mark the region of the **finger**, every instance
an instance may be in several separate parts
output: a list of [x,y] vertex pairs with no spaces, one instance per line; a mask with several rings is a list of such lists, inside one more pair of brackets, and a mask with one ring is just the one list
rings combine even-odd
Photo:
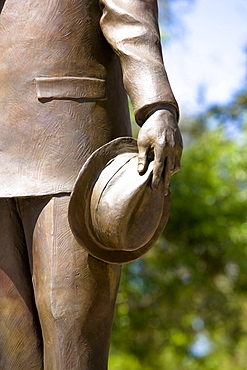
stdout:
[[171,177],[174,172],[174,158],[173,160],[172,156],[169,156],[166,161],[166,166],[164,176],[164,181],[165,197],[168,194],[170,185],[170,181]]
[[144,146],[139,146],[138,163],[138,172],[140,173],[144,173],[146,170],[148,165],[147,156],[148,148],[142,147]]
[[180,170],[181,165],[180,161],[181,163],[181,158],[182,150],[180,147],[180,150],[176,153],[174,161],[174,167],[173,174],[174,174]]
[[167,196],[169,192],[170,187],[170,183],[171,177],[172,174],[168,171],[166,174],[165,178],[164,191],[164,195]]
[[181,166],[180,165],[180,161],[176,161],[175,166],[174,164],[174,169],[172,174],[174,174],[180,170]]
[[154,165],[153,169],[152,186],[153,189],[157,189],[158,186],[161,178],[164,167],[165,156],[165,152],[163,147],[159,146],[154,148]]
[[175,160],[175,156],[170,153],[166,160],[166,164],[164,174],[165,185],[164,183],[165,191],[165,195],[167,195],[169,191],[170,185],[171,177],[175,172],[175,164],[174,166]]

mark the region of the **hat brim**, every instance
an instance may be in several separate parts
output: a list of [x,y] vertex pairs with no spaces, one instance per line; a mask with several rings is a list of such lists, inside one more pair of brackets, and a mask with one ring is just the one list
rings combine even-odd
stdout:
[[68,215],[70,226],[76,240],[87,252],[96,258],[108,263],[117,264],[122,264],[130,262],[140,257],[148,251],[158,239],[168,220],[170,211],[170,193],[164,197],[163,213],[159,224],[151,239],[146,244],[135,250],[115,250],[104,245],[98,240],[94,234],[92,224],[90,213],[90,203],[91,195],[94,185],[102,170],[109,161],[113,159],[118,155],[124,153],[138,153],[137,141],[130,137],[120,137],[104,145],[95,151],[86,161],[79,174],[73,189],[70,200]]

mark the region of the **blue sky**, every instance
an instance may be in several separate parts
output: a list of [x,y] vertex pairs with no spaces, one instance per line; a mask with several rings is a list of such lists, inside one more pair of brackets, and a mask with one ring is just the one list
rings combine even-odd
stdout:
[[174,10],[179,21],[176,31],[176,35],[165,45],[163,50],[166,69],[174,92],[183,113],[192,113],[203,109],[207,106],[214,103],[224,103],[228,102],[236,91],[246,83],[247,68],[247,56],[244,51],[247,46],[247,0],[196,0],[189,6],[185,7],[183,0],[177,0],[174,6]]

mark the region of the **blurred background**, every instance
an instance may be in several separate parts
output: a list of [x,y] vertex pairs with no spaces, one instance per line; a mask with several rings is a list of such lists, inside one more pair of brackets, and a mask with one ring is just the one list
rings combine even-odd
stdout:
[[[181,171],[173,176],[171,186],[173,199],[170,218],[167,226],[155,247],[143,258],[124,266],[113,329],[109,365],[109,370],[242,370],[247,369],[247,88],[247,0],[159,0],[160,26],[165,64],[173,90],[181,108],[181,118],[180,125],[184,141],[184,151]],[[138,131],[134,124],[134,134]]]

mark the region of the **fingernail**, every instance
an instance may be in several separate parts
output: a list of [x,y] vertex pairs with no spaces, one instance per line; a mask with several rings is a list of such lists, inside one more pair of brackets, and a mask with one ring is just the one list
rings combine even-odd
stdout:
[[165,186],[165,196],[167,196],[169,194],[170,186],[168,185],[169,186]]
[[139,173],[141,171],[143,171],[144,167],[145,166],[141,163],[139,163],[138,165],[138,169]]

